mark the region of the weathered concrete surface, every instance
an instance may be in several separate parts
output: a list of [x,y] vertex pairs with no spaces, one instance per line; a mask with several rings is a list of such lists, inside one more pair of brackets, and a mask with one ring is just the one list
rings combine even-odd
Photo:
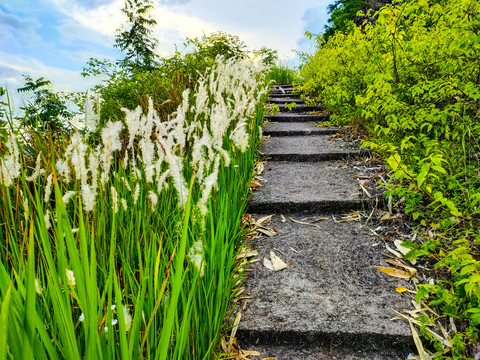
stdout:
[[314,106],[302,104],[298,104],[294,107],[291,109],[287,108],[284,104],[277,104],[280,110],[280,112],[298,113],[305,112],[318,111],[322,111],[323,109],[322,107],[318,106]]
[[[304,215],[284,215],[287,220],[283,223],[277,214],[269,225],[278,229],[277,236],[256,240],[251,247],[259,251],[259,259],[269,258],[269,252],[273,251],[289,265],[287,269],[276,272],[270,271],[262,265],[262,261],[251,264],[249,277],[244,284],[247,295],[252,296],[245,307],[237,336],[246,344],[267,344],[267,348],[273,345],[305,343],[328,349],[335,345],[347,346],[353,350],[398,349],[405,358],[412,343],[408,323],[389,320],[394,316],[392,309],[408,308],[410,300],[394,291],[396,286],[410,286],[404,282],[394,280],[373,267],[379,265],[385,266],[381,253],[383,242],[369,235],[360,222],[335,222],[331,215],[324,215],[328,219],[315,222],[316,227],[293,223],[290,217],[300,221]],[[268,353],[261,356],[282,356],[282,353]],[[322,214],[313,214],[309,218],[319,218]],[[286,357],[277,359],[299,359],[300,357]],[[257,219],[263,215],[252,215]]]
[[277,360],[405,360],[407,356],[408,352],[396,349],[383,349],[371,350],[346,348],[334,342],[329,346],[321,347],[309,344],[305,344],[299,341],[294,345],[280,345],[246,344],[245,349],[259,351],[262,355],[259,357],[254,357],[251,359],[263,359],[269,356],[273,357]]
[[250,212],[266,213],[271,212],[316,212],[321,211],[338,212],[368,208],[371,203],[363,197],[362,191],[354,177],[355,173],[343,161],[307,162],[274,162],[268,162],[262,175],[266,182],[253,194],[248,206]]
[[[251,296],[242,307],[243,317],[236,335],[242,348],[261,351],[260,359],[274,357],[278,360],[388,360],[405,359],[414,348],[408,324],[389,321],[394,315],[392,309],[399,310],[409,307],[409,298],[395,292],[395,286],[403,286],[412,289],[406,282],[394,280],[373,267],[375,265],[386,265],[382,258],[383,242],[369,235],[369,231],[358,222],[338,222],[332,217],[341,218],[336,214],[372,206],[371,200],[365,197],[354,175],[361,175],[344,161],[328,159],[359,154],[359,149],[342,141],[330,141],[328,134],[339,129],[333,128],[315,127],[315,122],[328,120],[328,112],[305,113],[308,107],[300,105],[300,112],[286,112],[267,117],[272,122],[264,127],[264,133],[270,135],[263,147],[264,154],[274,159],[287,159],[291,161],[268,161],[261,176],[266,180],[261,187],[253,193],[248,212],[259,214],[276,214],[269,226],[278,230],[276,236],[256,240],[250,245],[260,253],[260,259],[269,258],[269,252],[273,251],[288,264],[288,268],[278,272],[269,271],[261,262],[252,263],[245,284],[245,295]],[[318,220],[312,226],[292,222],[290,218],[302,221]],[[279,95],[284,104],[288,95]],[[284,213],[284,222],[279,216]],[[263,215],[252,215],[257,219]]]
[[333,127],[324,127],[316,126],[317,122],[293,122],[287,123],[274,122],[270,122],[265,124],[263,128],[263,135],[282,136],[287,136],[310,135],[322,135],[335,134],[339,132],[341,128]]
[[299,98],[285,97],[272,97],[267,100],[268,103],[284,104],[287,103],[305,104],[305,100]]
[[287,91],[286,93],[278,92],[270,93],[270,96],[276,98],[291,98],[293,97],[298,98],[298,94],[292,94],[292,93],[290,90],[287,94]]
[[266,141],[261,148],[261,152],[272,160],[277,161],[313,161],[336,160],[352,157],[361,154],[361,150],[349,143],[341,140],[331,141],[330,135],[314,135],[310,136],[299,136],[277,137],[272,137]]
[[325,121],[329,119],[330,115],[327,111],[317,111],[319,112],[301,114],[293,112],[283,113],[278,113],[274,115],[266,115],[265,118],[270,121],[281,122],[310,122],[314,121],[318,122],[321,121]]

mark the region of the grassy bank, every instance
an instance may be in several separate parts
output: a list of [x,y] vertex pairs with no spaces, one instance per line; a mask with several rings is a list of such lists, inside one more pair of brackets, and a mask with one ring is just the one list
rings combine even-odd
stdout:
[[[176,112],[166,120],[156,112],[151,99],[146,106],[123,110],[125,120],[107,120],[95,137],[91,137],[87,128],[67,135],[24,128],[20,131],[9,129],[2,144],[0,199],[1,218],[0,275],[0,358],[27,359],[115,359],[211,359],[217,350],[232,290],[239,279],[235,277],[235,257],[242,234],[240,223],[244,212],[258,144],[266,90],[265,69],[246,61],[232,61],[219,60],[200,77],[194,88],[185,90]],[[85,124],[99,119],[85,118]]]

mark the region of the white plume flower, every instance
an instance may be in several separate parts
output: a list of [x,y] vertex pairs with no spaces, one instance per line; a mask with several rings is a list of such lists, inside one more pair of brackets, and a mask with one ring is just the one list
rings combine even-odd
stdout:
[[68,283],[71,287],[74,287],[76,285],[76,281],[73,270],[65,269]]
[[44,202],[46,203],[50,200],[52,189],[52,174],[50,173],[47,178],[47,182],[45,188],[44,198]]
[[64,194],[63,198],[62,198],[64,203],[66,204],[64,205],[68,204],[68,203],[70,200],[76,193],[75,191],[68,191],[68,192]]
[[41,160],[41,154],[40,152],[37,156],[36,161],[35,168],[30,177],[27,177],[26,175],[25,180],[28,181],[35,181],[37,178],[40,172]]
[[138,203],[137,202],[139,197],[140,191],[140,185],[141,184],[137,183],[135,189],[134,196],[133,194],[134,204]]
[[114,186],[111,187],[112,203],[112,209],[116,215],[117,212],[118,214],[118,194]]
[[129,307],[126,305],[124,306],[123,307],[124,314],[125,330],[128,331],[131,329],[132,322],[132,318],[129,311]]
[[85,183],[86,184],[82,184],[81,191],[82,189],[82,198],[85,212],[89,212],[93,211],[95,204],[96,193],[93,188],[89,185]]
[[242,123],[237,126],[237,127],[232,133],[230,136],[236,147],[240,149],[243,152],[245,152],[249,145],[249,136],[247,131],[246,130],[246,123]]
[[6,149],[7,147],[9,153],[0,159],[0,182],[4,184],[7,187],[12,185],[14,179],[21,175],[21,166],[17,141],[13,131],[9,131],[9,138],[6,144]]
[[103,170],[101,178],[102,185],[106,183],[108,179],[108,175],[110,170],[111,162],[113,158],[113,153],[116,151],[121,150],[121,146],[120,133],[123,128],[122,122],[114,122],[108,121],[103,130],[101,135],[103,144],[103,151],[101,154],[102,166]]
[[204,276],[204,270],[205,266],[204,257],[204,250],[203,243],[200,239],[200,241],[195,242],[191,248],[190,248],[187,256],[189,260],[193,263],[195,267],[202,277]]
[[158,197],[157,196],[154,192],[150,191],[148,192],[148,196],[151,202],[151,205],[152,211],[155,211],[156,206],[158,201]]
[[38,295],[41,295],[43,292],[42,288],[41,288],[39,280],[36,277],[35,280],[35,290]]
[[49,209],[47,209],[44,215],[44,220],[47,231],[48,230],[51,228],[50,216],[50,212]]

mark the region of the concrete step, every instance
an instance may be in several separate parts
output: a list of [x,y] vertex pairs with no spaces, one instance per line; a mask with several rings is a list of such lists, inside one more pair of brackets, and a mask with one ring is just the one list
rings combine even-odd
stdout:
[[305,103],[305,100],[299,98],[291,97],[272,97],[267,100],[268,103],[283,104],[287,103],[290,104],[290,103],[303,104]]
[[289,98],[291,97],[298,98],[300,97],[296,94],[292,94],[292,92],[287,93],[277,92],[272,93],[274,94],[270,93],[270,97],[281,98]]
[[[409,308],[409,296],[398,294],[395,290],[396,286],[415,287],[405,281],[397,281],[372,267],[376,265],[387,266],[382,257],[383,242],[370,234],[360,222],[336,222],[331,215],[309,214],[310,220],[302,219],[304,215],[284,213],[285,223],[279,215],[283,210],[277,209],[269,227],[277,228],[277,235],[256,240],[250,245],[257,250],[262,261],[251,264],[248,277],[244,283],[245,291],[244,295],[253,297],[246,304],[237,334],[243,348],[250,349],[252,345],[263,349],[262,357],[276,357],[282,359],[404,359],[413,349],[413,343],[408,324],[402,321],[390,321],[394,316],[393,309]],[[276,272],[263,267],[263,258],[268,258],[271,250],[289,265],[286,269]],[[309,226],[293,222],[290,218],[307,221],[327,217]],[[297,185],[292,190],[303,192]],[[261,214],[252,216],[256,219],[261,218]]]
[[315,121],[317,122],[322,121],[326,121],[330,118],[330,114],[326,111],[317,111],[319,112],[301,114],[293,112],[283,113],[278,113],[274,115],[266,115],[265,118],[267,120],[277,122],[310,122]]
[[298,162],[271,161],[266,164],[265,169],[261,176],[265,179],[263,185],[253,194],[248,206],[248,211],[260,213],[283,212],[340,212],[367,208],[371,207],[371,201],[365,198],[354,176],[357,175],[344,161]]
[[325,135],[338,133],[340,130],[340,128],[334,127],[324,127],[316,126],[317,122],[289,122],[285,123],[277,122],[269,122],[264,125],[263,130],[263,135],[280,136],[287,136],[310,135]]
[[354,146],[351,142],[346,142],[342,140],[332,141],[330,135],[314,135],[310,136],[299,136],[277,137],[272,137],[265,142],[261,148],[261,152],[273,161],[309,161],[340,160],[369,153],[358,149],[358,146]]
[[281,97],[285,96],[292,97],[297,97],[300,95],[289,90],[286,91],[273,91],[269,93],[270,97]]
[[290,109],[286,107],[287,106],[283,103],[284,104],[277,104],[280,110],[280,112],[284,112],[299,113],[303,112],[320,111],[324,110],[323,107],[318,106],[314,106],[302,104],[298,104]]
[[260,359],[291,360],[406,360],[408,352],[406,348],[395,348],[379,349],[375,350],[359,348],[354,345],[347,347],[343,345],[339,345],[335,340],[329,345],[319,346],[319,344],[312,344],[297,340],[295,344],[282,344],[274,345],[270,344],[241,342],[242,348],[257,351],[262,354],[258,357],[252,357],[253,360]]
[[278,84],[273,86],[273,88],[293,88],[293,84],[291,83],[287,83],[285,84]]

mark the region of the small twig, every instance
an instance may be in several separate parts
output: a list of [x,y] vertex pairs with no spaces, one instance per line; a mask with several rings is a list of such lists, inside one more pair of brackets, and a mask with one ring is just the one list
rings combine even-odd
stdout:
[[378,202],[378,197],[376,197],[375,200],[376,200],[375,205],[370,214],[365,223],[366,226],[372,217],[377,208]]

